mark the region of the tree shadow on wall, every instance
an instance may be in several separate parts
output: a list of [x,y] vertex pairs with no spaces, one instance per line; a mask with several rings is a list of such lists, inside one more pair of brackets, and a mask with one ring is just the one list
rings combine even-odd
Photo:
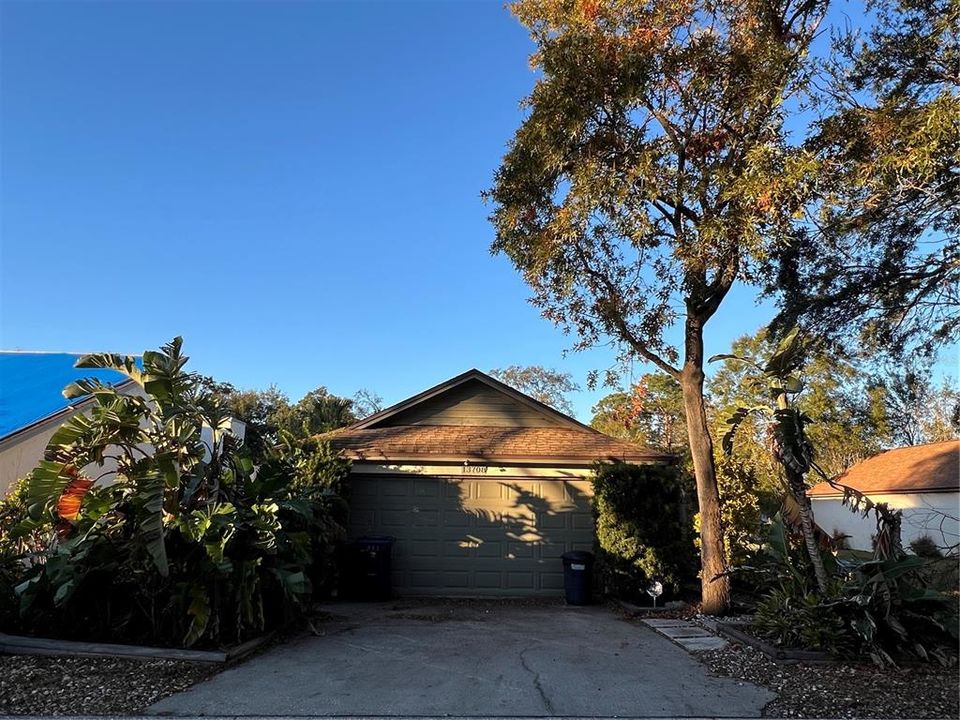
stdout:
[[571,550],[592,550],[594,536],[591,497],[584,485],[588,480],[488,479],[399,475],[357,478],[351,504],[351,535],[391,535],[396,539],[393,549],[394,588],[401,594],[410,595],[561,595],[563,587],[562,553]]

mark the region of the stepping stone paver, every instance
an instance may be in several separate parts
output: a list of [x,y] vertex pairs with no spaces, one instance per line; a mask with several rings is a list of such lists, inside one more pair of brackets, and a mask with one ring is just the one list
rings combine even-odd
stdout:
[[726,646],[728,642],[700,625],[689,621],[677,619],[660,619],[652,618],[641,621],[657,632],[679,645],[689,652],[718,649]]

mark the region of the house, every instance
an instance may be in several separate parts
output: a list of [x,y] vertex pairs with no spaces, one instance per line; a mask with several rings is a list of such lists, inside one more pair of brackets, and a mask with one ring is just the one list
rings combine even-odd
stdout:
[[[929,536],[939,547],[956,549],[960,534],[960,439],[886,451],[855,465],[836,478],[836,482],[856,489],[877,503],[888,503],[892,508],[903,510],[902,537],[905,548],[918,537]],[[876,524],[872,516],[863,518],[842,504],[843,493],[825,481],[808,490],[817,524],[828,532],[847,535],[850,549],[871,550]]]
[[91,397],[69,400],[63,396],[62,391],[67,385],[80,379],[93,377],[126,393],[143,393],[135,383],[117,371],[102,369],[79,369],[74,367],[81,354],[9,351],[0,351],[0,497],[6,494],[12,485],[31,471],[43,457],[47,443],[56,430],[71,416],[88,408],[94,402]]
[[637,463],[671,463],[674,458],[600,433],[477,370],[471,370],[327,436],[333,448],[352,461],[349,491],[351,536],[394,536],[392,579],[395,592],[408,595],[475,596],[555,595],[563,589],[562,553],[572,550],[591,550],[594,542],[591,472],[594,462],[619,460]]

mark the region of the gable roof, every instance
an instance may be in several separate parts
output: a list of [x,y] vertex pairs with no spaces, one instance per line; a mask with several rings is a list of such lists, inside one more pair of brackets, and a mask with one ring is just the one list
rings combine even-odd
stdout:
[[348,428],[352,430],[366,429],[383,425],[387,420],[405,411],[472,381],[479,382],[544,416],[560,426],[596,432],[592,428],[557,410],[474,368],[463,373],[363,419]]
[[647,462],[651,461],[670,462],[674,457],[593,431],[554,428],[471,426],[400,426],[357,430],[348,428],[325,435],[333,449],[341,452],[350,459],[383,462],[420,461],[449,462],[470,461],[586,465],[599,461]]
[[[351,459],[384,462],[414,461],[461,462],[470,460],[554,464],[588,465],[598,460],[649,461],[670,462],[673,456],[610,437],[477,370],[473,369],[431,388],[345,428],[324,435],[334,449]],[[487,401],[491,401],[490,391],[525,411],[494,418],[472,417],[451,419],[445,399],[457,400],[478,382]]]
[[55,353],[12,351],[0,351],[0,440],[6,439],[33,426],[71,412],[90,399],[66,399],[61,392],[69,384],[83,378],[95,378],[106,384],[121,387],[133,382],[114,370],[98,369],[78,369],[74,365],[83,354],[73,353]]
[[[960,491],[960,440],[948,441],[888,450],[853,466],[835,479],[838,483],[849,486],[868,495],[885,493],[952,492]],[[841,492],[825,481],[812,487],[807,494],[812,497],[843,496]]]

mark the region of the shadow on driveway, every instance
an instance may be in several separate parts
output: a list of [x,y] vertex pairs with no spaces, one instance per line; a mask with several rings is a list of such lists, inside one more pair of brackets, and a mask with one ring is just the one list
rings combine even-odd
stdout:
[[710,675],[707,668],[674,644],[645,627],[626,622],[608,608],[500,604],[452,606],[445,604],[337,604],[325,608],[337,617],[318,628],[324,635],[301,637],[153,705],[147,713],[168,715],[463,716],[691,717],[758,717],[773,694],[752,684]]

